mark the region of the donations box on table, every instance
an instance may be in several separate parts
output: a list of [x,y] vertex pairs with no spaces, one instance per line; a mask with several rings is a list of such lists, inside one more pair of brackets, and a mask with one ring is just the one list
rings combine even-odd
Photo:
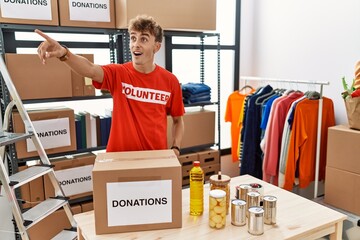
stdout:
[[149,230],[171,228],[178,228],[182,226],[182,197],[181,166],[176,156],[172,150],[155,150],[151,151],[142,151],[98,153],[93,170],[93,192],[95,219],[95,228],[97,234],[113,233]]

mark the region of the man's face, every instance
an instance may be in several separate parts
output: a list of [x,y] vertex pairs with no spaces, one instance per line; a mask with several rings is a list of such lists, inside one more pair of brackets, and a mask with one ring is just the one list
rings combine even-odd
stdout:
[[155,37],[148,32],[144,32],[132,31],[130,33],[130,48],[132,55],[132,59],[135,64],[140,65],[149,64],[153,64],[154,54],[158,51],[160,47],[160,43],[155,41]]

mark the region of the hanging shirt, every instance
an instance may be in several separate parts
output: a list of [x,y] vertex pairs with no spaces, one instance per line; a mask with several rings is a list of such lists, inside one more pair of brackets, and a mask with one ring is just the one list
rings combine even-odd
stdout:
[[[295,178],[295,173],[298,165],[299,179],[299,188],[305,188],[314,180],[315,172],[316,153],[317,143],[318,114],[319,100],[313,100],[305,99],[298,103],[295,110],[294,119],[290,140],[286,165],[284,189],[291,191],[292,190]],[[319,165],[319,180],[323,180],[325,176],[326,157],[327,139],[327,132],[328,128],[335,125],[334,109],[332,100],[324,97],[323,101],[321,129],[320,160]]]
[[260,90],[248,98],[245,115],[243,143],[241,164],[240,171],[240,175],[248,174],[260,179],[262,179],[262,152],[260,148],[260,143],[261,131],[260,127],[261,121],[261,103],[256,105],[256,101],[258,98],[260,99],[273,90],[271,86],[267,85]]
[[242,127],[242,121],[240,118],[242,114],[244,107],[244,103],[245,97],[249,94],[243,94],[238,91],[236,91],[229,95],[227,102],[225,114],[225,122],[231,122],[231,146],[232,161],[235,162],[239,161],[239,141],[240,131]]
[[182,116],[185,113],[184,108],[181,89],[179,82],[175,76],[163,68],[156,65],[155,69],[150,73],[146,74],[136,71],[131,62],[123,64],[111,64],[102,66],[104,73],[104,78],[102,83],[93,81],[93,85],[99,89],[108,89],[113,97],[113,107],[112,124],[107,148],[107,152],[123,151],[154,150],[167,149],[167,113],[174,117]]
[[274,112],[272,116],[272,120],[269,128],[269,134],[267,139],[264,157],[263,171],[263,180],[270,182],[272,177],[272,184],[278,185],[278,179],[277,181],[278,171],[278,166],[280,155],[282,136],[284,125],[286,119],[286,115],[290,107],[291,103],[302,96],[304,94],[300,92],[294,92],[280,99],[273,108]]

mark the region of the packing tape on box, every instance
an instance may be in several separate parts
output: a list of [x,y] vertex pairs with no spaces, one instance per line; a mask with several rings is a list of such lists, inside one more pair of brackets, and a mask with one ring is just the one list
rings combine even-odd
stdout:
[[143,160],[148,160],[165,159],[171,159],[175,157],[171,156],[164,156],[162,157],[147,157],[131,158],[110,158],[100,159],[96,159],[96,162],[102,163],[107,162],[122,161],[126,161]]

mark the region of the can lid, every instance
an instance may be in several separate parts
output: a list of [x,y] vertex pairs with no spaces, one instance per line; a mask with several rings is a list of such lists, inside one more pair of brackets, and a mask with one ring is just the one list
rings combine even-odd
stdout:
[[252,187],[248,184],[242,184],[238,186],[240,187],[238,188],[245,189],[251,189]]
[[274,196],[267,195],[263,197],[263,200],[266,201],[273,202],[277,201],[277,198]]
[[247,195],[256,197],[260,196],[260,193],[256,191],[251,191],[247,193]]
[[214,189],[216,190],[211,190],[209,193],[210,196],[214,198],[222,198],[226,196],[226,192],[222,190],[218,189]]
[[251,207],[247,210],[251,213],[256,214],[262,214],[264,213],[264,209],[262,207],[252,206],[254,207]]
[[242,206],[242,205],[246,205],[246,201],[239,199],[233,199],[231,202],[233,205]]

